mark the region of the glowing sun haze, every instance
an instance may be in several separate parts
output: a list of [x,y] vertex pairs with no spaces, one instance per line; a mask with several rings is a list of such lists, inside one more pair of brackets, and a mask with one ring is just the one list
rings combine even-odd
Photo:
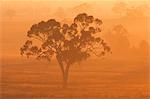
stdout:
[[[26,38],[26,32],[30,29],[31,25],[39,22],[43,20],[45,21],[51,18],[54,18],[60,21],[67,21],[72,19],[79,13],[84,11],[96,17],[98,17],[103,20],[104,23],[102,27],[105,29],[104,34],[106,32],[109,27],[109,30],[112,24],[111,23],[121,23],[125,26],[129,33],[129,36],[130,42],[134,43],[131,45],[135,45],[140,42],[139,41],[143,39],[149,41],[148,35],[150,30],[148,30],[149,24],[150,23],[148,19],[149,18],[143,18],[139,25],[136,23],[131,25],[130,20],[119,19],[118,15],[113,13],[112,9],[113,5],[117,2],[126,2],[129,7],[136,6],[144,4],[148,4],[149,0],[1,0],[0,8],[0,14],[1,34],[1,39],[0,46],[2,46],[0,49],[3,53],[1,54],[8,55],[19,55],[19,48]],[[136,21],[135,19],[132,21]]]

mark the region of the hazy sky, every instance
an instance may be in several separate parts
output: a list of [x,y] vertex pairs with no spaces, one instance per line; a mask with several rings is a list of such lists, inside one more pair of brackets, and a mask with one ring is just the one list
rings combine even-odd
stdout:
[[[125,2],[130,6],[135,6],[143,4],[148,4],[149,0],[0,0],[0,18],[1,32],[0,30],[1,37],[1,41],[0,46],[2,46],[0,50],[3,50],[3,54],[9,54],[7,53],[15,54],[19,54],[19,49],[21,45],[22,45],[26,38],[26,33],[32,24],[36,23],[42,20],[47,20],[51,18],[56,18],[60,16],[64,18],[70,18],[72,19],[80,10],[83,11],[85,10],[91,14],[102,19],[103,20],[107,19],[112,20],[104,23],[107,25],[106,23],[111,24],[111,21],[115,21],[113,19],[117,18],[111,10],[114,4],[121,1]],[[137,24],[139,26],[134,26],[134,23],[131,27],[130,19],[129,21],[128,19],[129,23],[125,21],[124,24],[127,28],[130,33],[133,42],[138,41],[142,39],[147,39],[149,31],[148,33],[147,31],[149,24],[149,22],[145,21],[147,20],[141,21],[142,26]],[[60,8],[62,14],[57,14],[56,12],[60,12]],[[14,53],[11,52],[15,51],[14,52]],[[120,22],[115,22],[118,23]]]

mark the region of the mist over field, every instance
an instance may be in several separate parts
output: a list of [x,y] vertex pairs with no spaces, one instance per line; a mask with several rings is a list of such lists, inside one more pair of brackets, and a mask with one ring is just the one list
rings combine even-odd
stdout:
[[[108,1],[100,0],[94,0],[66,1],[57,0],[55,1],[51,0],[37,1],[33,0],[29,1],[5,0],[7,1],[1,1],[0,8],[0,78],[0,98],[3,99],[149,99],[150,95],[150,90],[149,71],[150,61],[149,57],[150,47],[150,13],[149,15],[150,9],[149,1],[143,0],[130,0],[124,1],[106,0]],[[46,21],[50,19],[55,19],[61,23],[61,25],[65,23],[70,24],[72,23],[74,19],[79,13],[86,13],[102,20],[101,32],[97,35],[104,39],[111,49],[111,52],[99,58],[93,55],[86,60],[78,63],[73,64],[70,68],[68,79],[68,83],[67,88],[62,88],[63,79],[59,64],[55,58],[55,55],[50,62],[41,60],[39,61],[33,57],[28,58],[20,55],[20,48],[28,38],[27,37],[27,33],[33,24],[36,24],[42,21]]]

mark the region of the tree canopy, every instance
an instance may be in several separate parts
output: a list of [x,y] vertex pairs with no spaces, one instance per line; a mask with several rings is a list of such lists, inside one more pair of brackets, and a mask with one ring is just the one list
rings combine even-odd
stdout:
[[[27,33],[27,36],[30,38],[25,43],[20,49],[21,51],[21,55],[25,55],[29,58],[31,56],[35,56],[38,60],[44,59],[50,61],[51,61],[52,57],[55,56],[58,62],[61,69],[63,75],[64,85],[65,87],[67,83],[67,82],[70,65],[71,65],[75,63],[80,62],[87,59],[88,58],[93,54],[100,57],[100,56],[104,56],[106,53],[110,51],[110,47],[105,43],[103,39],[99,36],[101,31],[100,27],[102,23],[103,22],[99,19],[92,16],[89,16],[85,13],[81,13],[76,16],[72,24],[62,24],[54,19],[51,19],[47,21],[42,21],[37,24],[32,25],[30,29]],[[35,39],[41,42],[36,45],[34,42],[35,42],[34,38]]]
[[70,65],[74,63],[79,62],[86,59],[92,55],[90,54],[94,54],[97,56],[101,56],[105,55],[105,53],[110,51],[110,47],[105,43],[103,39],[98,36],[96,36],[96,34],[101,32],[100,25],[101,27],[102,22],[101,20],[92,16],[89,16],[85,13],[80,13],[82,14],[78,14],[74,19],[73,23],[69,25],[70,24],[62,24],[54,19],[51,19],[47,21],[42,21],[37,24],[32,25],[30,29],[27,33],[27,35],[30,39],[33,38],[38,40],[41,42],[40,45],[34,45],[32,40],[27,40],[20,50],[21,50],[21,55],[26,55],[27,57],[31,56],[35,56],[37,60],[38,59],[45,59],[49,61],[51,60],[52,56],[56,56],[57,60],[60,61],[62,62],[60,63],[70,64]]

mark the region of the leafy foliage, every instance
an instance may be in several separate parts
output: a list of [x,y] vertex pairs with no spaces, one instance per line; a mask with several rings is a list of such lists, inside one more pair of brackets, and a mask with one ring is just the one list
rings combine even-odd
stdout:
[[[32,26],[28,32],[27,31],[27,36],[28,36],[30,40],[27,40],[20,50],[21,50],[21,55],[26,55],[27,57],[31,56],[35,56],[38,59],[45,59],[49,61],[50,61],[53,56],[56,56],[57,60],[62,63],[69,65],[79,62],[86,59],[92,55],[93,54],[95,54],[97,56],[102,56],[106,53],[110,51],[110,47],[105,43],[103,39],[102,39],[98,36],[96,34],[101,32],[100,25],[101,27],[102,22],[101,20],[92,16],[89,16],[85,13],[80,13],[82,14],[78,14],[74,19],[74,22],[71,24],[61,24],[54,19],[51,19],[45,22],[46,21],[42,21],[37,24],[32,25]],[[36,46],[33,43],[32,39],[36,39],[40,41],[41,42],[40,45]]]

